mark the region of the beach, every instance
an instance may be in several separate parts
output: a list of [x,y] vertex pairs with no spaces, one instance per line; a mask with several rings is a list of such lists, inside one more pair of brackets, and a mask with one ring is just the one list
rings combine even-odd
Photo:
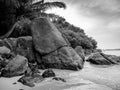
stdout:
[[[86,62],[83,69],[79,71],[62,70],[54,69],[53,69],[56,74],[56,76],[63,78],[67,81],[65,82],[64,82],[52,80],[52,78],[48,78],[41,82],[42,83],[36,84],[36,86],[32,88],[21,84],[22,83],[18,83],[17,80],[21,77],[5,78],[0,78],[0,90],[21,90],[19,89],[28,90],[120,90],[120,77],[119,79],[120,73],[120,65],[106,66],[107,65],[100,66],[102,65],[92,65],[87,62]],[[15,83],[16,82],[16,84],[12,84]]]
[[50,0],[52,1],[46,0],[1,0],[0,3],[0,20],[0,82],[0,90],[120,90],[120,38],[119,40],[120,33],[119,28],[120,30],[120,1],[118,0],[71,0]]

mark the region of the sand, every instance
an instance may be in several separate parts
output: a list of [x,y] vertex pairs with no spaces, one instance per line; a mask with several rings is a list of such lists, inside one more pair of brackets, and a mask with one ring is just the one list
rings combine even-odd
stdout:
[[[0,78],[0,90],[17,90],[21,89],[28,90],[120,90],[120,65],[109,66],[91,65],[87,62],[86,62],[84,67],[83,69],[79,71],[75,71],[63,70],[53,69],[57,76],[60,77],[64,78],[67,82],[57,81],[51,79],[53,78],[48,78],[41,82],[42,83],[36,84],[36,86],[32,88],[21,84],[22,83],[17,82],[17,81],[20,77],[8,78]],[[18,83],[14,84],[12,83],[16,82]]]

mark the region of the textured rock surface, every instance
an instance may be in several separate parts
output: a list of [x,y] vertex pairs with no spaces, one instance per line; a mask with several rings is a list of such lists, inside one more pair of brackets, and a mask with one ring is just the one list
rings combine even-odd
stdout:
[[9,62],[1,72],[1,76],[5,77],[9,77],[18,76],[24,74],[28,67],[28,62],[26,58],[22,56],[18,55],[16,57],[9,61]]
[[67,44],[63,37],[62,38],[62,34],[57,30],[57,28],[50,22],[51,21],[45,18],[41,18],[36,20],[32,23],[31,27],[32,25],[31,29],[32,27],[32,33],[34,45],[35,49],[42,54],[42,55],[47,54],[56,50],[59,48],[63,47],[63,46],[67,45]]
[[81,46],[77,46],[75,49],[75,50],[82,59],[85,60],[85,56],[84,51]]
[[118,64],[120,61],[120,57],[115,55],[109,55],[102,53],[101,54],[101,55],[112,63],[114,64]]
[[52,69],[49,69],[45,71],[44,70],[43,75],[42,73],[43,78],[54,77],[56,76]]
[[3,46],[1,47],[0,48],[0,73],[3,67],[4,68],[12,58],[12,54],[9,52],[11,52],[10,49],[6,48],[8,47]]
[[54,77],[53,80],[59,81],[66,82],[66,80],[60,77]]
[[25,76],[21,77],[18,81],[18,82],[22,82],[21,83],[30,87],[34,87],[35,85],[35,83],[39,83],[43,81],[44,79],[41,75],[37,74],[33,74],[35,75]]
[[10,61],[10,60],[14,59],[12,58],[15,56],[10,53],[9,53],[4,54],[6,53],[0,55],[0,73],[2,69],[6,67],[6,66]]
[[75,50],[70,47],[69,46],[65,40],[62,36],[62,35],[59,31],[48,19],[44,18],[39,18],[39,19],[34,21],[31,26],[32,30],[33,42],[35,49],[37,53],[36,58],[37,56],[37,60],[40,65],[41,68],[53,68],[64,69],[77,70],[82,68],[83,66],[83,61],[81,57],[75,52]]
[[79,56],[75,51],[73,51],[75,50],[70,47],[63,47],[59,49],[54,52],[51,53],[43,57],[42,56],[42,60],[41,65],[44,65],[45,68],[53,68],[62,69],[77,70],[81,69],[83,66],[83,61]]
[[22,37],[18,38],[16,48],[15,52],[16,50],[16,54],[19,54],[26,57],[27,58],[29,62],[34,62],[35,60],[33,48],[32,41],[32,37],[28,36],[29,37]]
[[120,63],[120,58],[114,55],[107,55],[103,53],[96,53],[92,55],[86,60],[89,61],[91,63],[101,65],[107,65],[114,64],[118,64],[119,61]]
[[29,61],[30,62],[34,62],[35,59],[33,49],[32,41],[32,37],[28,36],[24,37],[14,38],[9,38],[1,40],[0,41],[0,46],[5,46],[11,50],[11,52],[17,55],[18,54],[26,57]]
[[0,48],[0,54],[5,54],[10,53],[10,49],[6,48],[8,47],[3,46],[1,47]]

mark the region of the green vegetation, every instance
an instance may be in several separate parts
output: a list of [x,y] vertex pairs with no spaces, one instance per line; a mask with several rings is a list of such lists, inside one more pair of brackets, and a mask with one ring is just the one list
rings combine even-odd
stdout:
[[61,2],[46,2],[43,0],[41,0],[37,2],[34,2],[37,0],[0,0],[0,26],[1,31],[0,32],[0,36],[5,34],[11,29],[14,24],[19,27],[22,28],[21,24],[22,25],[24,25],[24,22],[26,26],[26,23],[29,23],[29,20],[33,20],[35,18],[42,16],[50,16],[44,12],[46,11],[46,10],[51,8],[53,7],[66,8],[66,7],[65,3]]
[[69,23],[62,17],[56,16],[57,17],[53,19],[53,22],[56,26],[63,34],[65,37],[70,43],[73,48],[77,48],[75,47],[80,46],[86,51],[86,53],[90,52],[89,53],[95,49],[97,48],[97,43],[93,38],[89,37],[85,34],[84,30]]

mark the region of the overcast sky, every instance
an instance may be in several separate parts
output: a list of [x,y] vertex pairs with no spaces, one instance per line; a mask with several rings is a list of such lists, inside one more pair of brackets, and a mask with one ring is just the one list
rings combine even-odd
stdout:
[[[52,13],[53,12],[62,16],[66,18],[67,20],[68,21],[73,24],[84,29],[86,33],[87,34],[92,37],[95,38],[98,43],[98,48],[120,48],[120,0],[65,0],[63,1],[67,4],[67,8],[66,10],[60,9],[52,9]],[[54,1],[56,0],[52,0]],[[62,1],[64,0],[60,0]]]

